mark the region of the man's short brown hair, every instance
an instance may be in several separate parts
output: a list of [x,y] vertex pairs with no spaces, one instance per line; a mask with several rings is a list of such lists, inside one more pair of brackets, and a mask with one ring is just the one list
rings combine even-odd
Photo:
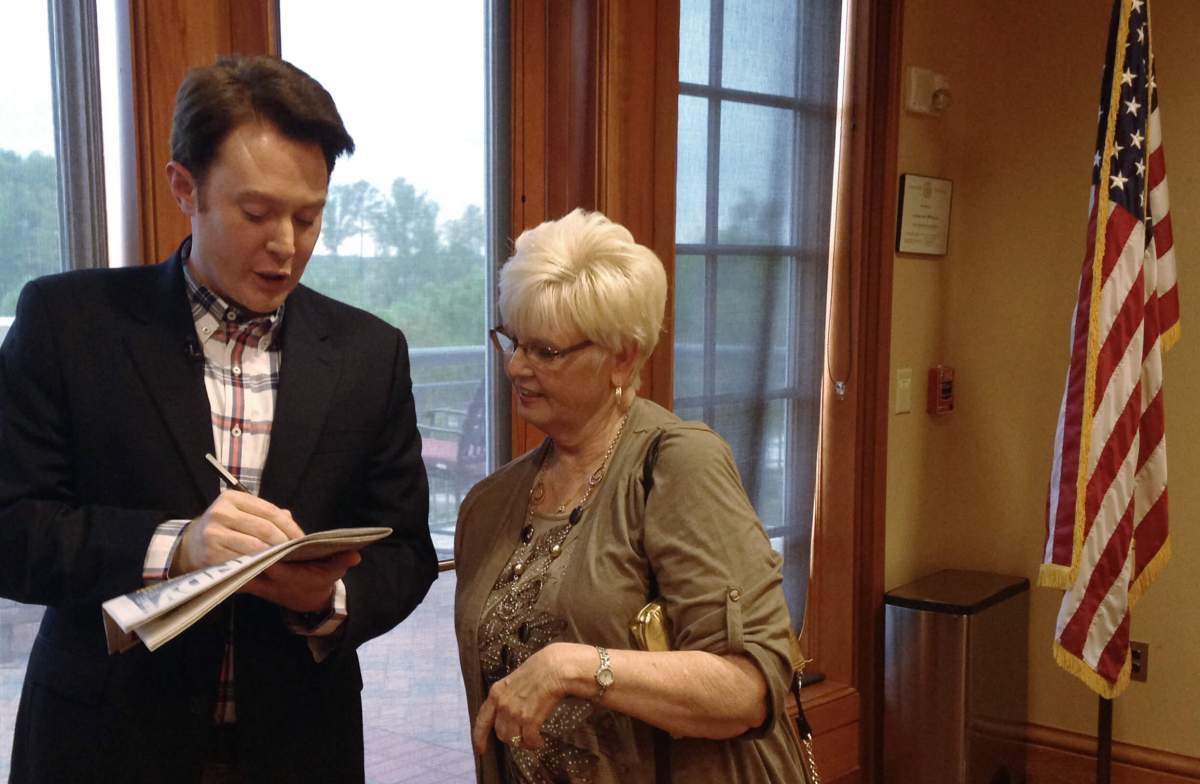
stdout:
[[321,146],[330,175],[337,157],[354,152],[354,142],[345,128],[331,95],[311,76],[288,62],[271,56],[221,57],[214,65],[190,70],[180,86],[176,96],[171,137],[172,159],[186,167],[198,184],[203,182],[220,145],[230,132],[248,122],[265,119],[273,124],[286,136],[297,141],[315,143]]

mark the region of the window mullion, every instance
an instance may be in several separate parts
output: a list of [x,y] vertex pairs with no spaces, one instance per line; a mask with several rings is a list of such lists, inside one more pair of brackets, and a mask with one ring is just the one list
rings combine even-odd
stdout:
[[51,0],[49,4],[55,141],[59,186],[60,250],[64,268],[103,267],[108,263],[100,97],[100,78],[96,10],[93,2],[71,2],[67,0]]
[[[703,419],[711,423],[715,421],[716,410],[713,401],[716,391],[716,340],[718,285],[718,253],[710,252],[705,254],[705,298],[703,378]],[[715,96],[708,99],[708,126],[707,131],[705,244],[711,248],[719,244],[719,212],[721,100]],[[709,85],[716,86],[721,85],[721,68],[723,49],[724,0],[711,0],[710,12],[709,65]]]

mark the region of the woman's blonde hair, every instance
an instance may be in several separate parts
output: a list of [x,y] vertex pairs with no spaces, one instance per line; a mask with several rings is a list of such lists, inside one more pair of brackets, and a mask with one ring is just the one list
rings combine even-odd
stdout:
[[499,279],[499,307],[504,324],[521,336],[544,331],[561,333],[577,330],[600,347],[615,353],[631,340],[638,348],[631,381],[622,397],[632,396],[640,384],[642,367],[658,342],[664,316],[667,288],[664,266],[652,250],[635,242],[629,230],[600,213],[576,209],[563,217],[524,231],[516,240],[514,253],[501,269]]

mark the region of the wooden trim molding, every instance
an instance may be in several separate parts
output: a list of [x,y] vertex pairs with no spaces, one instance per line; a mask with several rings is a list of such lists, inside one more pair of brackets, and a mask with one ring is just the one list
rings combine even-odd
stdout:
[[[598,89],[597,208],[627,227],[639,241],[652,249],[665,265],[669,282],[674,282],[679,31],[679,0],[623,0],[599,5]],[[643,372],[643,384],[639,394],[671,409],[673,398],[673,285],[669,285],[664,329],[657,348]]]
[[812,581],[802,644],[814,661],[809,667],[856,690],[860,711],[859,775],[864,782],[880,779],[882,768],[882,738],[884,518],[892,257],[887,228],[894,205],[900,36],[899,15],[894,2],[849,1],[847,40],[851,50],[840,112],[838,188],[829,285],[827,372],[823,388],[817,503],[814,516]]
[[[861,707],[858,691],[847,684],[824,681],[803,689],[801,694],[806,716],[813,729],[814,753],[823,782],[844,782],[859,781],[861,773],[860,759],[861,755],[860,742],[861,732],[860,719]],[[789,699],[789,713],[794,715],[793,703]]]
[[[577,206],[595,210],[596,134],[596,39],[595,9],[581,0],[511,0],[512,57],[512,223],[513,239],[526,229],[563,214]],[[513,457],[537,445],[545,435],[518,417],[514,400],[511,416]]]
[[[1096,737],[1036,724],[1015,724],[977,719],[968,726],[971,732],[995,742],[1009,751],[1016,746],[1024,747],[1027,781],[1031,784],[1090,784],[1095,780]],[[1200,784],[1200,758],[1114,741],[1112,748],[1112,783],[1118,784]]]
[[[590,0],[511,0],[512,40],[512,229],[515,234],[578,207],[600,210],[628,227],[638,240],[654,249],[667,267],[669,288],[673,288],[677,80],[679,0],[611,0],[599,4]],[[642,394],[669,408],[672,398],[671,326],[674,311],[669,301],[665,334],[643,373]],[[537,444],[544,435],[519,418],[512,412],[512,452],[517,456]]]
[[237,53],[248,54],[278,52],[278,17],[276,4],[270,0],[219,0],[200,4],[186,0],[130,0],[131,63],[136,167],[136,186],[141,262],[152,263],[169,256],[191,229],[175,204],[167,186],[163,168],[170,159],[170,136],[175,93],[188,68],[212,63],[220,54]]

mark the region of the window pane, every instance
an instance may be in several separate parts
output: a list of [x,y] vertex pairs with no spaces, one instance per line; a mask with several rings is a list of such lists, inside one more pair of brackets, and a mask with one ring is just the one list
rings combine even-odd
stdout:
[[0,106],[7,107],[0,129],[0,339],[11,324],[18,295],[25,282],[61,268],[59,233],[57,168],[55,152],[52,77],[46,3],[19,3],[6,10],[5,23],[0,26],[0,67],[7,74],[20,74],[19,78],[0,79]]
[[722,105],[721,124],[719,237],[722,244],[788,244],[793,234],[793,183],[796,176],[793,151],[795,114],[788,110],[725,101]]
[[789,365],[788,314],[793,312],[791,297],[792,280],[790,259],[775,257],[722,257],[717,264],[716,373],[716,392],[760,395],[772,390],[781,390],[787,383]]
[[[675,394],[677,398],[690,398],[704,394],[704,366],[706,307],[705,260],[703,256],[679,255],[676,260],[675,280],[677,309],[674,328],[675,338]],[[679,304],[686,302],[686,307]]]
[[708,148],[708,122],[709,100],[690,96],[680,96],[679,103],[677,161],[677,196],[676,241],[680,243],[700,243],[705,241],[706,223],[706,191]]
[[[680,81],[708,82],[695,72],[699,54],[710,49],[695,38],[705,29],[696,19],[710,15],[708,35],[721,37],[721,79],[703,98],[685,95],[680,98],[676,295],[676,410],[681,416],[704,419],[730,443],[748,493],[784,561],[784,584],[795,627],[801,624],[806,593],[821,381],[824,371],[825,310],[841,5],[837,0],[724,0],[683,4]],[[705,226],[708,205],[716,203],[717,227]],[[752,104],[734,90],[760,93],[767,98]],[[709,116],[719,117],[713,139]]]
[[[0,106],[7,107],[0,128],[0,340],[11,326],[20,289],[27,281],[61,269],[59,234],[57,167],[55,152],[52,78],[47,5],[43,3],[11,3],[0,26],[0,70],[13,76],[0,81]],[[8,779],[13,729],[28,656],[44,609],[0,599],[0,780]]]
[[784,497],[790,477],[785,471],[787,447],[786,404],[785,400],[774,400],[764,404],[754,401],[739,402],[716,406],[711,426],[731,445],[746,491],[769,534],[774,535],[785,522]]
[[680,81],[704,84],[709,84],[710,22],[711,0],[682,0],[680,10]]
[[[477,0],[428,4],[382,4],[366,0],[344,0],[331,15],[325,2],[288,2],[281,11],[283,56],[314,75],[331,92],[356,144],[356,154],[335,166],[323,220],[321,240],[305,274],[305,283],[329,295],[372,312],[403,330],[409,342],[415,398],[430,479],[431,526],[440,555],[449,558],[458,504],[466,490],[487,473],[484,379],[486,362],[485,92],[484,3]],[[348,48],[331,47],[330,42],[345,41]]]
[[812,105],[832,107],[835,103],[840,62],[839,55],[841,42],[842,4],[839,0],[803,0],[799,4],[799,50],[804,53],[799,62],[797,81],[798,87],[798,97]]
[[798,3],[793,0],[724,0],[723,56],[721,87],[792,97],[796,95],[796,36]]
[[832,203],[833,163],[836,121],[833,112],[829,111],[820,113],[806,113],[797,119],[797,149],[802,150],[804,160],[797,180],[795,195],[796,220],[792,225],[792,235],[789,242],[807,249],[815,257],[820,257],[823,263],[828,248]]
[[[333,15],[325,2],[292,0],[281,6],[282,55],[320,80],[332,94],[358,149],[353,157],[336,164],[323,221],[321,242],[305,274],[305,283],[336,298],[367,309],[403,330],[409,341],[414,394],[430,486],[430,529],[442,559],[451,555],[458,505],[468,489],[488,472],[493,449],[487,441],[489,408],[485,394],[487,305],[486,154],[486,4],[478,0],[421,4],[344,0]],[[454,574],[442,574],[418,609],[396,629],[360,648],[367,782],[474,782],[474,761],[453,625]]]

